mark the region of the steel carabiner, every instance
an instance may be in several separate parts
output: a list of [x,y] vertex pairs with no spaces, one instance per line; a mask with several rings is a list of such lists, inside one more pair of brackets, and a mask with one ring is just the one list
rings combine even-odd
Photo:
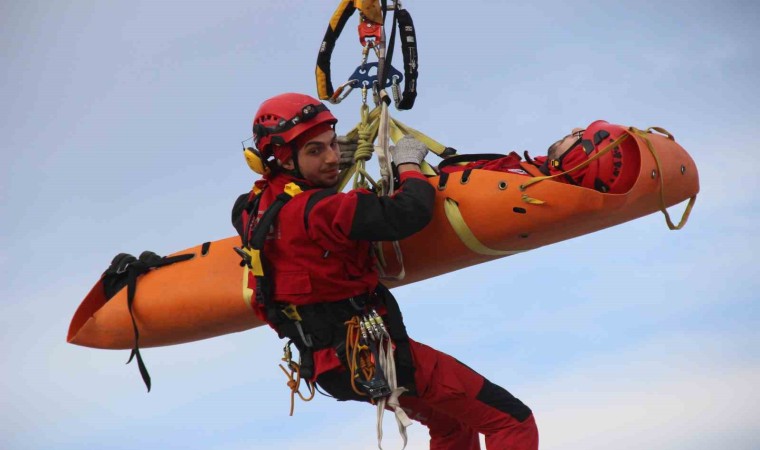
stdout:
[[333,94],[328,100],[331,104],[338,104],[346,98],[351,92],[359,81],[360,80],[354,79],[350,79],[341,85],[335,90]]

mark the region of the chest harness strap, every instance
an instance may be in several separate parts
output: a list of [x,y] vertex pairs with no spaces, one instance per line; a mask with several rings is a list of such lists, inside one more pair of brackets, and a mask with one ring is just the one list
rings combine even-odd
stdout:
[[[408,347],[408,338],[398,306],[390,293],[380,284],[376,292],[353,297],[339,301],[296,306],[292,304],[274,301],[274,280],[270,273],[272,269],[263,252],[266,239],[280,211],[295,196],[304,191],[294,183],[290,183],[257,220],[261,192],[252,196],[247,205],[243,231],[243,247],[235,249],[243,259],[243,263],[256,278],[255,300],[264,310],[268,321],[277,331],[280,338],[289,338],[284,350],[284,360],[291,372],[280,366],[288,378],[288,385],[291,389],[291,416],[293,412],[293,402],[296,392],[305,402],[313,398],[315,389],[312,382],[307,381],[311,395],[308,399],[298,391],[301,379],[312,380],[314,373],[313,351],[333,347],[351,375],[351,387],[358,394],[378,405],[378,438],[382,436],[382,412],[387,406],[394,410],[405,442],[405,428],[411,423],[398,404],[398,396],[407,391],[413,392],[413,367]],[[373,307],[380,302],[387,308],[388,327]],[[300,354],[299,363],[292,362],[290,344],[295,344]],[[397,370],[394,354],[394,344],[400,352],[400,365]],[[398,385],[397,378],[412,386],[408,389]]]
[[[255,190],[245,208],[243,221],[242,248],[234,248],[242,258],[242,263],[254,276],[256,281],[255,302],[264,309],[267,320],[276,330],[280,338],[289,337],[290,341],[285,345],[283,359],[289,371],[280,363],[280,368],[288,378],[288,385],[291,390],[291,402],[290,415],[293,415],[295,394],[305,401],[310,401],[315,395],[314,385],[310,381],[314,372],[313,351],[314,342],[310,334],[305,333],[301,324],[302,319],[293,305],[286,305],[273,301],[274,288],[270,265],[262,253],[268,235],[281,209],[295,196],[303,192],[300,186],[295,183],[290,183],[285,186],[284,192],[279,194],[258,220],[257,219],[262,191]],[[291,343],[296,343],[300,357],[298,363],[292,361]],[[304,396],[300,391],[300,384],[303,379],[307,380],[309,396]]]

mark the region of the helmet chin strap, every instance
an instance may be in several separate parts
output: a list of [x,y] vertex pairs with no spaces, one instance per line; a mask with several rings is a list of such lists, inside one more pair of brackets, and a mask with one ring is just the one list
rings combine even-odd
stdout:
[[292,144],[291,143],[292,156],[292,160],[294,165],[294,169],[292,171],[294,176],[300,179],[304,178],[300,171],[300,169],[298,159],[298,149],[296,145]]
[[291,147],[291,159],[293,163],[293,169],[288,169],[283,166],[282,163],[279,166],[283,173],[299,179],[304,179],[299,167],[298,160],[298,150],[295,145],[289,144]]

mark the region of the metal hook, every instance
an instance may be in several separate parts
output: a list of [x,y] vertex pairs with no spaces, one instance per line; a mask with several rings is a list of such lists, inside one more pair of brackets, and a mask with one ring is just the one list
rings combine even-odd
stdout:
[[328,100],[331,104],[337,104],[344,100],[351,92],[354,89],[354,85],[360,80],[351,79],[341,85],[335,90],[333,94]]

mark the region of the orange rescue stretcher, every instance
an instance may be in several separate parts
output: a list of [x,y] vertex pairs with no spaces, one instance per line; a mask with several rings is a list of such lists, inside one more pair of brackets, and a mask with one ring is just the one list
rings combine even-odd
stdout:
[[[699,190],[697,167],[691,157],[665,129],[653,128],[645,131],[629,127],[609,147],[622,147],[626,155],[626,166],[638,169],[630,188],[622,193],[603,193],[596,190],[559,182],[532,171],[533,176],[479,169],[448,173],[443,184],[440,174],[427,179],[437,190],[433,220],[424,230],[400,242],[403,266],[398,261],[391,243],[383,243],[384,274],[406,273],[403,279],[384,281],[389,287],[400,286],[590,233],[659,211],[663,212],[671,229],[677,229],[684,225]],[[175,254],[194,254],[191,259],[149,271],[140,276],[132,306],[132,313],[139,332],[140,347],[166,346],[199,340],[250,329],[263,325],[244,298],[244,272],[234,248],[240,245],[240,238],[234,236],[189,248]],[[108,300],[100,280],[82,302],[72,319],[66,340],[72,344],[105,349],[129,349],[135,347],[135,333],[127,303],[127,289],[123,288]],[[690,200],[679,225],[671,221],[666,208],[686,200]]]

